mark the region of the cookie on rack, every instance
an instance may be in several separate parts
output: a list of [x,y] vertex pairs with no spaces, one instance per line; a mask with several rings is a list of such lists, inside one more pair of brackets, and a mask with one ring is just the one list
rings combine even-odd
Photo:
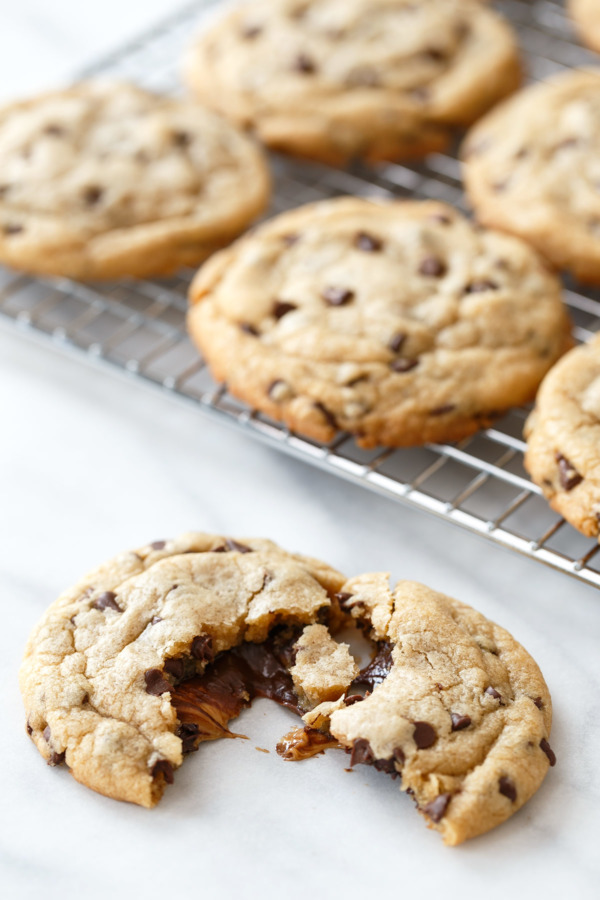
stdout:
[[451,207],[434,201],[391,201],[343,198],[306,206],[274,218],[209,261],[199,272],[190,289],[189,330],[218,380],[226,382],[231,393],[303,435],[329,442],[339,430],[353,433],[361,446],[405,446],[460,439],[483,427],[508,408],[532,399],[545,373],[570,345],[570,323],[561,299],[561,284],[528,245],[507,235],[478,228]]
[[90,573],[51,606],[31,636],[19,676],[27,715],[27,731],[41,753],[52,766],[65,762],[77,780],[106,796],[151,807],[158,801],[198,731],[178,726],[178,714],[171,701],[176,684],[201,672],[219,654],[245,641],[262,642],[274,626],[312,624],[327,616],[333,595],[341,586],[344,577],[322,562],[285,552],[268,540],[240,541],[193,532],[171,541],[161,541],[119,556]]
[[600,529],[600,335],[596,335],[588,342],[570,351],[546,376],[538,394],[535,408],[527,421],[525,431],[528,445],[525,457],[525,465],[534,482],[539,485],[551,506],[576,528],[587,536],[599,537]]
[[552,704],[546,683],[535,661],[510,634],[467,605],[414,582],[400,581],[392,591],[387,573],[375,573],[351,579],[341,590],[342,604],[379,645],[376,658],[360,679],[373,692],[364,697],[317,707],[303,718],[327,729],[352,755],[352,763],[366,763],[401,780],[402,789],[411,793],[428,823],[442,833],[445,843],[452,846],[487,831],[509,818],[534,794],[556,759],[548,741],[552,719]]
[[233,9],[199,38],[186,58],[185,79],[200,99],[245,128],[251,128],[264,143],[277,150],[338,165],[357,157],[371,161],[419,156],[444,148],[456,127],[467,125],[520,84],[521,70],[515,38],[507,22],[475,0],[309,0],[253,0]]
[[167,274],[182,266],[195,265],[237,236],[268,204],[269,178],[262,152],[230,124],[193,100],[160,96],[124,83],[89,82],[0,108],[0,262],[32,273],[90,279]]
[[579,279],[600,284],[600,165],[597,160],[600,147],[600,68],[569,71],[542,83],[527,88],[492,111],[470,131],[463,149],[465,185],[478,219],[486,225],[503,229],[528,241],[547,257],[554,266],[571,270]]
[[597,0],[569,0],[568,9],[581,39],[587,46],[600,53],[600,7]]

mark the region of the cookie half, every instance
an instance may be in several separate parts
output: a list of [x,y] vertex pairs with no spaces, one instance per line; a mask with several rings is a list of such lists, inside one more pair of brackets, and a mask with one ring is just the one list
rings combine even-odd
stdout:
[[387,572],[356,577],[345,584],[340,595],[343,605],[380,645],[375,659],[358,681],[373,692],[364,697],[318,707],[304,718],[320,725],[352,753],[352,764],[365,763],[401,780],[401,789],[410,792],[430,826],[441,832],[446,844],[455,845],[487,831],[509,818],[534,794],[556,759],[548,741],[552,718],[551,699],[543,677],[535,661],[511,635],[472,608],[417,583],[400,581],[392,591]]
[[534,482],[539,485],[551,506],[576,528],[587,536],[598,537],[600,530],[600,334],[586,343],[570,351],[546,376],[538,394],[535,408],[526,423],[525,432],[528,445],[525,457],[525,465]]
[[497,232],[480,230],[452,208],[436,202],[390,202],[345,197],[304,207],[274,218],[208,262],[194,279],[190,294],[189,331],[219,380],[226,382],[232,393],[295,431],[328,442],[339,429],[354,434],[360,446],[404,446],[462,438],[489,423],[505,409],[532,399],[544,374],[570,345],[570,323],[561,299],[561,285],[531,248],[522,242]]
[[574,22],[577,31],[583,43],[595,51],[600,52],[600,8],[596,0],[569,0],[568,5],[568,10]]
[[515,38],[509,26],[495,13],[473,0],[308,0],[254,0],[231,11],[199,38],[188,54],[184,77],[197,96],[244,128],[251,128],[268,147],[338,165],[356,156],[370,161],[422,155],[443,148],[454,128],[470,123],[520,84],[521,72]]
[[193,100],[158,96],[127,84],[87,83],[0,108],[0,262],[37,274],[62,275],[83,280],[166,274],[186,265],[195,265],[239,234],[268,204],[269,178],[262,152],[233,126]]
[[[285,552],[268,540],[240,541],[193,532],[170,542],[160,541],[115,558],[89,574],[51,606],[31,636],[20,672],[20,683],[27,714],[27,732],[51,766],[65,762],[79,782],[107,796],[149,807],[157,802],[182,760],[182,752],[197,747],[197,742],[226,733],[209,713],[210,727],[203,735],[196,719],[191,728],[185,691],[175,696],[178,682],[198,676],[223,650],[263,642],[276,625],[300,627],[328,617],[332,596],[341,586],[344,577],[324,563]],[[230,701],[238,713],[244,702],[230,682]],[[241,659],[240,666],[252,665],[252,659]],[[221,709],[224,724],[231,716]]]
[[598,150],[600,146],[600,69],[568,71],[550,80],[528,88],[502,104],[490,113],[469,132],[463,149],[465,186],[478,219],[486,225],[503,229],[528,241],[547,257],[554,267],[568,269],[582,280],[600,284],[600,207]]

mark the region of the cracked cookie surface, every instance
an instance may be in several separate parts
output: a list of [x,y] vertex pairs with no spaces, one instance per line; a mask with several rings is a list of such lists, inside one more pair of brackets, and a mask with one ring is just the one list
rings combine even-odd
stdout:
[[374,160],[420,155],[443,148],[455,127],[471,123],[495,102],[519,86],[521,74],[518,53],[511,29],[500,17],[474,0],[303,0],[256,0],[236,8],[200,37],[189,53],[184,74],[190,86],[202,100],[245,128],[251,127],[265,144],[283,151],[340,165],[354,156]]
[[372,693],[360,702],[326,704],[303,717],[310,725],[324,713],[331,735],[352,752],[352,763],[368,763],[387,773],[401,776],[401,789],[410,791],[429,823],[443,834],[445,844],[454,845],[489,830],[516,812],[538,788],[555,758],[548,742],[552,716],[551,700],[545,681],[535,661],[511,635],[472,608],[417,583],[400,581],[392,591],[387,573],[376,573],[353,578],[342,587],[341,603],[385,650],[380,655],[380,672],[371,682]]
[[555,267],[569,269],[580,279],[596,283],[600,282],[600,113],[600,68],[569,71],[547,81],[529,87],[502,104],[486,116],[469,132],[462,151],[465,186],[479,221],[488,226],[500,228],[531,242]]
[[94,279],[169,273],[182,265],[194,265],[238,235],[268,203],[269,177],[261,151],[232,125],[192,100],[160,96],[124,83],[84,82],[70,88],[0,108],[0,262],[31,272]]
[[585,45],[600,53],[600,9],[597,0],[569,0],[568,5],[568,10],[573,20],[580,38]]
[[210,260],[197,274],[190,291],[189,331],[219,380],[226,381],[230,392],[295,430],[318,440],[330,441],[338,429],[353,433],[361,446],[420,444],[429,441],[457,440],[486,425],[507,408],[532,399],[545,373],[570,345],[570,323],[561,299],[561,285],[527,244],[500,233],[478,229],[452,208],[436,202],[384,201],[344,198],[310,205],[276,217]]
[[247,641],[262,642],[276,624],[311,625],[331,604],[330,595],[339,589],[344,577],[322,562],[285,552],[268,540],[237,541],[193,532],[172,541],[161,541],[119,556],[89,574],[51,606],[31,636],[20,672],[20,683],[27,714],[27,730],[42,755],[53,765],[65,761],[78,781],[107,796],[153,807],[181,761],[187,732],[178,733],[177,712],[171,702],[171,692],[179,677],[202,671],[219,653]]
[[551,506],[576,528],[587,536],[599,537],[600,532],[600,335],[570,351],[546,376],[536,399],[536,405],[525,426],[528,447],[525,457],[525,466],[535,483],[539,485]]

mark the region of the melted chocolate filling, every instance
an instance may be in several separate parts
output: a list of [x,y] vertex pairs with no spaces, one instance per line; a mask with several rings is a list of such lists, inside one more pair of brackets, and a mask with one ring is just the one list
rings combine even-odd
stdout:
[[376,685],[380,684],[385,680],[391,669],[393,663],[392,654],[393,644],[386,642],[378,642],[377,649],[375,655],[369,664],[364,667],[356,678],[352,683],[351,688],[362,687],[372,691]]

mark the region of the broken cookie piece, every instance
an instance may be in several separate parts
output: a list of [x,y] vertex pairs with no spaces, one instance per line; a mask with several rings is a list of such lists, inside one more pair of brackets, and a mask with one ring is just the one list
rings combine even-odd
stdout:
[[337,700],[347,689],[359,672],[358,666],[351,655],[347,644],[340,644],[334,641],[326,627],[318,624],[306,627],[295,646],[296,654],[295,664],[291,671],[294,686],[303,708],[309,709],[324,701]]

